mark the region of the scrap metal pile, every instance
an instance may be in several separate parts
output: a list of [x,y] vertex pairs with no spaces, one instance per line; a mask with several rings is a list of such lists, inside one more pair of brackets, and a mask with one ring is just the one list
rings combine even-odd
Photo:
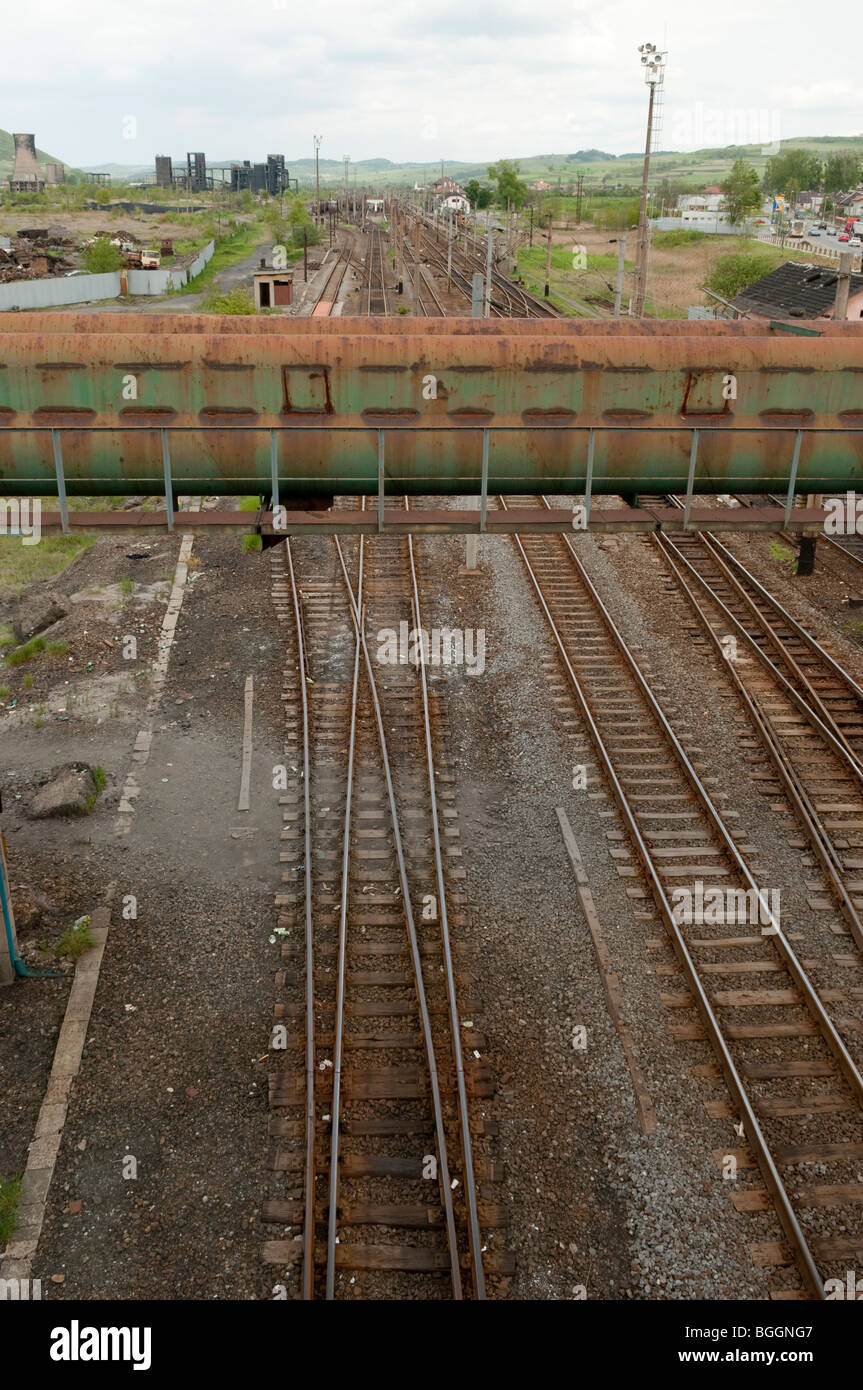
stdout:
[[0,283],[38,279],[65,275],[77,267],[78,261],[69,257],[78,249],[74,239],[67,236],[63,227],[52,226],[47,228],[23,229],[8,239],[10,244],[8,249],[0,242]]

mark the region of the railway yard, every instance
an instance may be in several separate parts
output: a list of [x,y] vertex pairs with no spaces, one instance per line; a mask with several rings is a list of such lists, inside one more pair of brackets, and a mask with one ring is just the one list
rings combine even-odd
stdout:
[[[59,615],[42,629],[54,645],[4,673],[2,818],[21,957],[33,971],[56,971],[0,991],[0,1172],[25,1175],[2,1273],[41,1279],[52,1299],[431,1300],[819,1300],[863,1260],[863,628],[861,543],[819,536],[813,575],[794,574],[794,540],[755,531],[688,529],[682,497],[602,495],[591,513],[680,507],[680,523],[640,531],[480,534],[474,560],[463,535],[410,533],[410,512],[476,506],[450,487],[450,496],[336,495],[333,510],[405,524],[382,535],[295,533],[258,552],[224,531],[182,527],[183,510],[236,511],[237,496],[184,498],[175,532],[106,533],[58,573],[4,594],[0,620],[18,633],[22,610],[48,593]],[[322,263],[295,292],[292,318],[468,319],[486,246],[402,205],[386,219],[338,229]],[[33,805],[59,768],[99,765],[105,786],[86,816],[34,818]],[[559,312],[494,266],[488,294],[490,319],[552,321]],[[576,507],[582,497],[489,491],[490,518]],[[61,932],[87,914],[97,937],[74,971],[53,949]],[[709,500],[723,522],[785,498],[713,493]],[[121,650],[128,633],[139,638],[134,663]],[[62,1027],[75,1064],[55,1048]]]

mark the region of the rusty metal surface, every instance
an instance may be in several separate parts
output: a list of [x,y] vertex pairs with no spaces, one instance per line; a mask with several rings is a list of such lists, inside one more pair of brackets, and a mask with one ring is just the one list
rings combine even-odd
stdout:
[[[276,537],[312,533],[342,535],[379,533],[374,511],[288,510],[277,530],[273,526],[273,512],[208,511],[173,513],[175,529],[185,531],[231,532],[242,531]],[[795,508],[787,525],[782,508],[735,510],[692,507],[689,528],[694,531],[802,532],[809,534],[823,533],[824,510]],[[682,516],[678,508],[663,506],[640,508],[592,508],[587,529],[592,534],[659,531],[680,534]],[[385,511],[384,532],[388,534],[429,533],[480,534],[479,510],[412,509],[408,512]],[[507,511],[488,511],[485,534],[572,532],[573,511],[559,507],[549,510],[510,507]],[[165,530],[168,516],[164,510],[75,512],[69,514],[69,532],[111,533],[128,531]],[[41,532],[54,533],[63,529],[59,511],[42,511]]]
[[[50,429],[60,431],[67,488],[73,496],[163,491],[160,428],[168,431],[175,489],[187,493],[264,493],[270,485],[270,430],[277,430],[280,494],[365,493],[377,487],[378,429],[386,429],[385,472],[390,493],[440,494],[478,491],[483,428],[490,429],[489,491],[576,492],[584,489],[590,429],[595,431],[593,492],[680,492],[686,485],[693,429],[700,430],[695,492],[778,490],[787,483],[797,430],[802,431],[799,490],[817,492],[863,484],[863,338],[857,323],[825,323],[819,337],[799,337],[747,322],[320,319],[56,313],[0,315],[0,491],[48,495],[56,490]],[[725,400],[723,384],[733,376],[737,397]]]

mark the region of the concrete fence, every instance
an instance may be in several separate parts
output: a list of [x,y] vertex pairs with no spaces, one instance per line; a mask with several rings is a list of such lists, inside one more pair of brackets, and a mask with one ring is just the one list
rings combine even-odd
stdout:
[[802,253],[808,258],[814,255],[838,264],[840,255],[847,251],[857,260],[858,264],[856,268],[860,268],[860,263],[863,259],[863,253],[860,248],[849,248],[846,242],[840,248],[813,242],[806,238],[798,239],[785,237],[784,240],[776,236],[762,236],[757,240],[781,247],[792,257],[797,253]]
[[[0,311],[15,309],[31,310],[117,298],[121,293],[121,271],[106,273],[11,282],[0,286]],[[216,244],[211,240],[188,267],[175,269],[129,270],[127,274],[128,294],[161,295],[181,288],[197,277],[214,254]]]

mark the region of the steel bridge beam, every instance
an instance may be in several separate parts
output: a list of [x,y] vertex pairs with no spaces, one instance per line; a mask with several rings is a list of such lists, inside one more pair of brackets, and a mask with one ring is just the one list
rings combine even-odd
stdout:
[[56,496],[61,482],[68,496],[198,494],[271,494],[274,477],[281,499],[378,492],[381,454],[386,493],[420,495],[477,494],[484,474],[488,493],[689,494],[787,491],[794,472],[797,492],[852,490],[863,484],[863,338],[858,324],[825,322],[802,336],[753,322],[316,319],[119,314],[21,314],[0,315],[0,494]]

